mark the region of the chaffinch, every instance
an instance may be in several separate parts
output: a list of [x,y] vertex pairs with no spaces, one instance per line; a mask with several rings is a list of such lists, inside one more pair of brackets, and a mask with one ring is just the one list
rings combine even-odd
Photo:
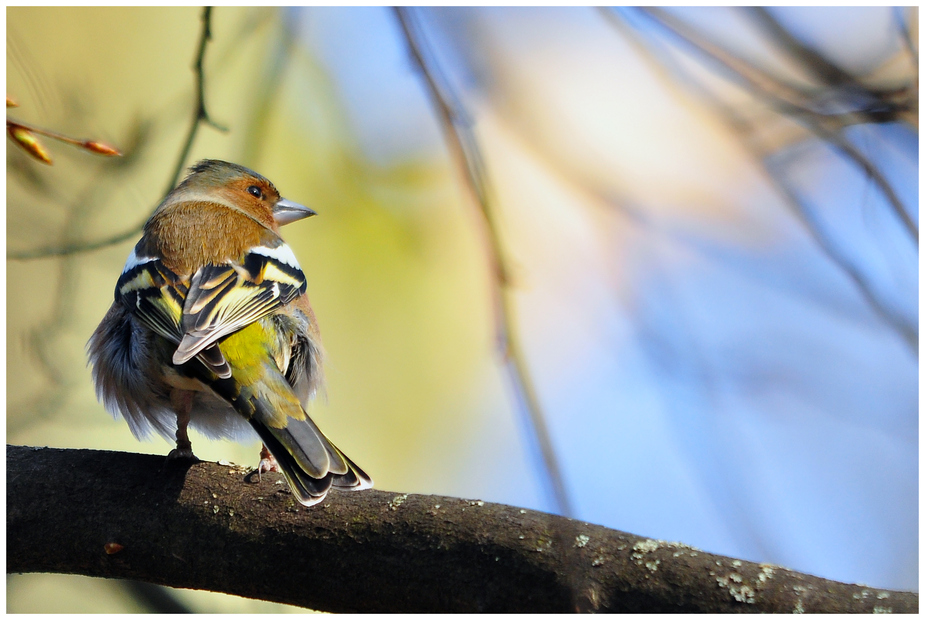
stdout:
[[303,409],[322,384],[322,352],[316,319],[305,294],[307,281],[290,247],[279,237],[279,227],[315,214],[311,209],[284,199],[268,179],[242,166],[217,160],[204,160],[191,167],[188,177],[166,196],[144,227],[143,235],[129,256],[115,290],[115,301],[87,344],[97,396],[114,416],[122,415],[137,438],[144,438],[153,430],[177,443],[167,458],[194,458],[187,430],[188,425],[213,438],[252,439],[254,430],[264,444],[258,473],[279,466],[298,500],[306,506],[322,501],[331,486],[354,490],[372,487],[372,480],[325,437]]

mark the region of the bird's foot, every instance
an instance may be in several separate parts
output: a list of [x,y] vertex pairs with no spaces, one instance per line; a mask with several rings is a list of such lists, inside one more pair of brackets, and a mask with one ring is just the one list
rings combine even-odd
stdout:
[[264,445],[260,453],[260,457],[261,459],[258,465],[257,470],[258,480],[261,480],[262,473],[270,472],[272,471],[279,472],[280,470],[279,466],[275,458]]
[[178,447],[170,451],[166,458],[167,463],[178,461],[191,461],[198,462],[199,460],[192,451],[191,446],[187,447]]

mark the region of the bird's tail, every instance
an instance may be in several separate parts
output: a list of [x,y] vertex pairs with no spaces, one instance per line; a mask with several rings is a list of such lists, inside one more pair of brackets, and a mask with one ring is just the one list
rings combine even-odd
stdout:
[[299,503],[309,506],[322,501],[332,486],[348,490],[361,490],[372,487],[372,479],[328,440],[307,415],[301,420],[288,417],[286,426],[281,428],[262,422],[259,412],[249,421],[278,463]]
[[332,486],[350,490],[360,490],[373,486],[370,477],[333,445],[308,416],[287,380],[277,369],[274,360],[266,359],[261,367],[256,364],[242,368],[241,362],[234,366],[233,377],[224,379],[212,377],[210,384],[215,391],[227,400],[253,427],[277,462],[288,481],[293,492],[302,504],[309,506],[322,501]]

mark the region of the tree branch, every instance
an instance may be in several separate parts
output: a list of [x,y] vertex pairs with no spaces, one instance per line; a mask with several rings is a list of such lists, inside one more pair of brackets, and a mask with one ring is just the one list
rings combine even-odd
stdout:
[[[656,541],[539,512],[473,500],[375,491],[332,493],[322,504],[306,509],[296,502],[278,474],[266,474],[260,482],[239,467],[207,462],[165,465],[164,457],[113,452],[7,446],[7,572],[53,572],[138,580],[176,587],[211,590],[331,611],[354,612],[567,612],[579,607],[594,611],[805,612],[916,612],[918,594],[843,584],[768,565],[715,556],[678,543]],[[563,577],[562,558],[567,555],[581,560],[582,574]],[[576,532],[564,550],[558,531]]]

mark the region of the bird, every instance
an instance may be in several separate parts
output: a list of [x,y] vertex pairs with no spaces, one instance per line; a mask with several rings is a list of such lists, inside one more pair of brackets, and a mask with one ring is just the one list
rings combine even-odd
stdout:
[[316,214],[313,210],[284,198],[267,178],[243,166],[208,158],[193,165],[184,180],[168,193],[148,220],[116,283],[113,303],[88,342],[87,350],[97,397],[112,415],[124,418],[136,439],[143,439],[155,432],[176,443],[167,460],[195,459],[187,428],[194,428],[210,438],[248,440],[257,437],[263,442],[257,474],[281,469],[296,500],[308,507],[323,500],[331,487],[350,490],[371,488],[373,479],[340,451],[321,431],[305,411],[308,403],[323,386],[323,353],[317,321],[306,294],[307,280],[291,248],[280,238],[279,227]]

